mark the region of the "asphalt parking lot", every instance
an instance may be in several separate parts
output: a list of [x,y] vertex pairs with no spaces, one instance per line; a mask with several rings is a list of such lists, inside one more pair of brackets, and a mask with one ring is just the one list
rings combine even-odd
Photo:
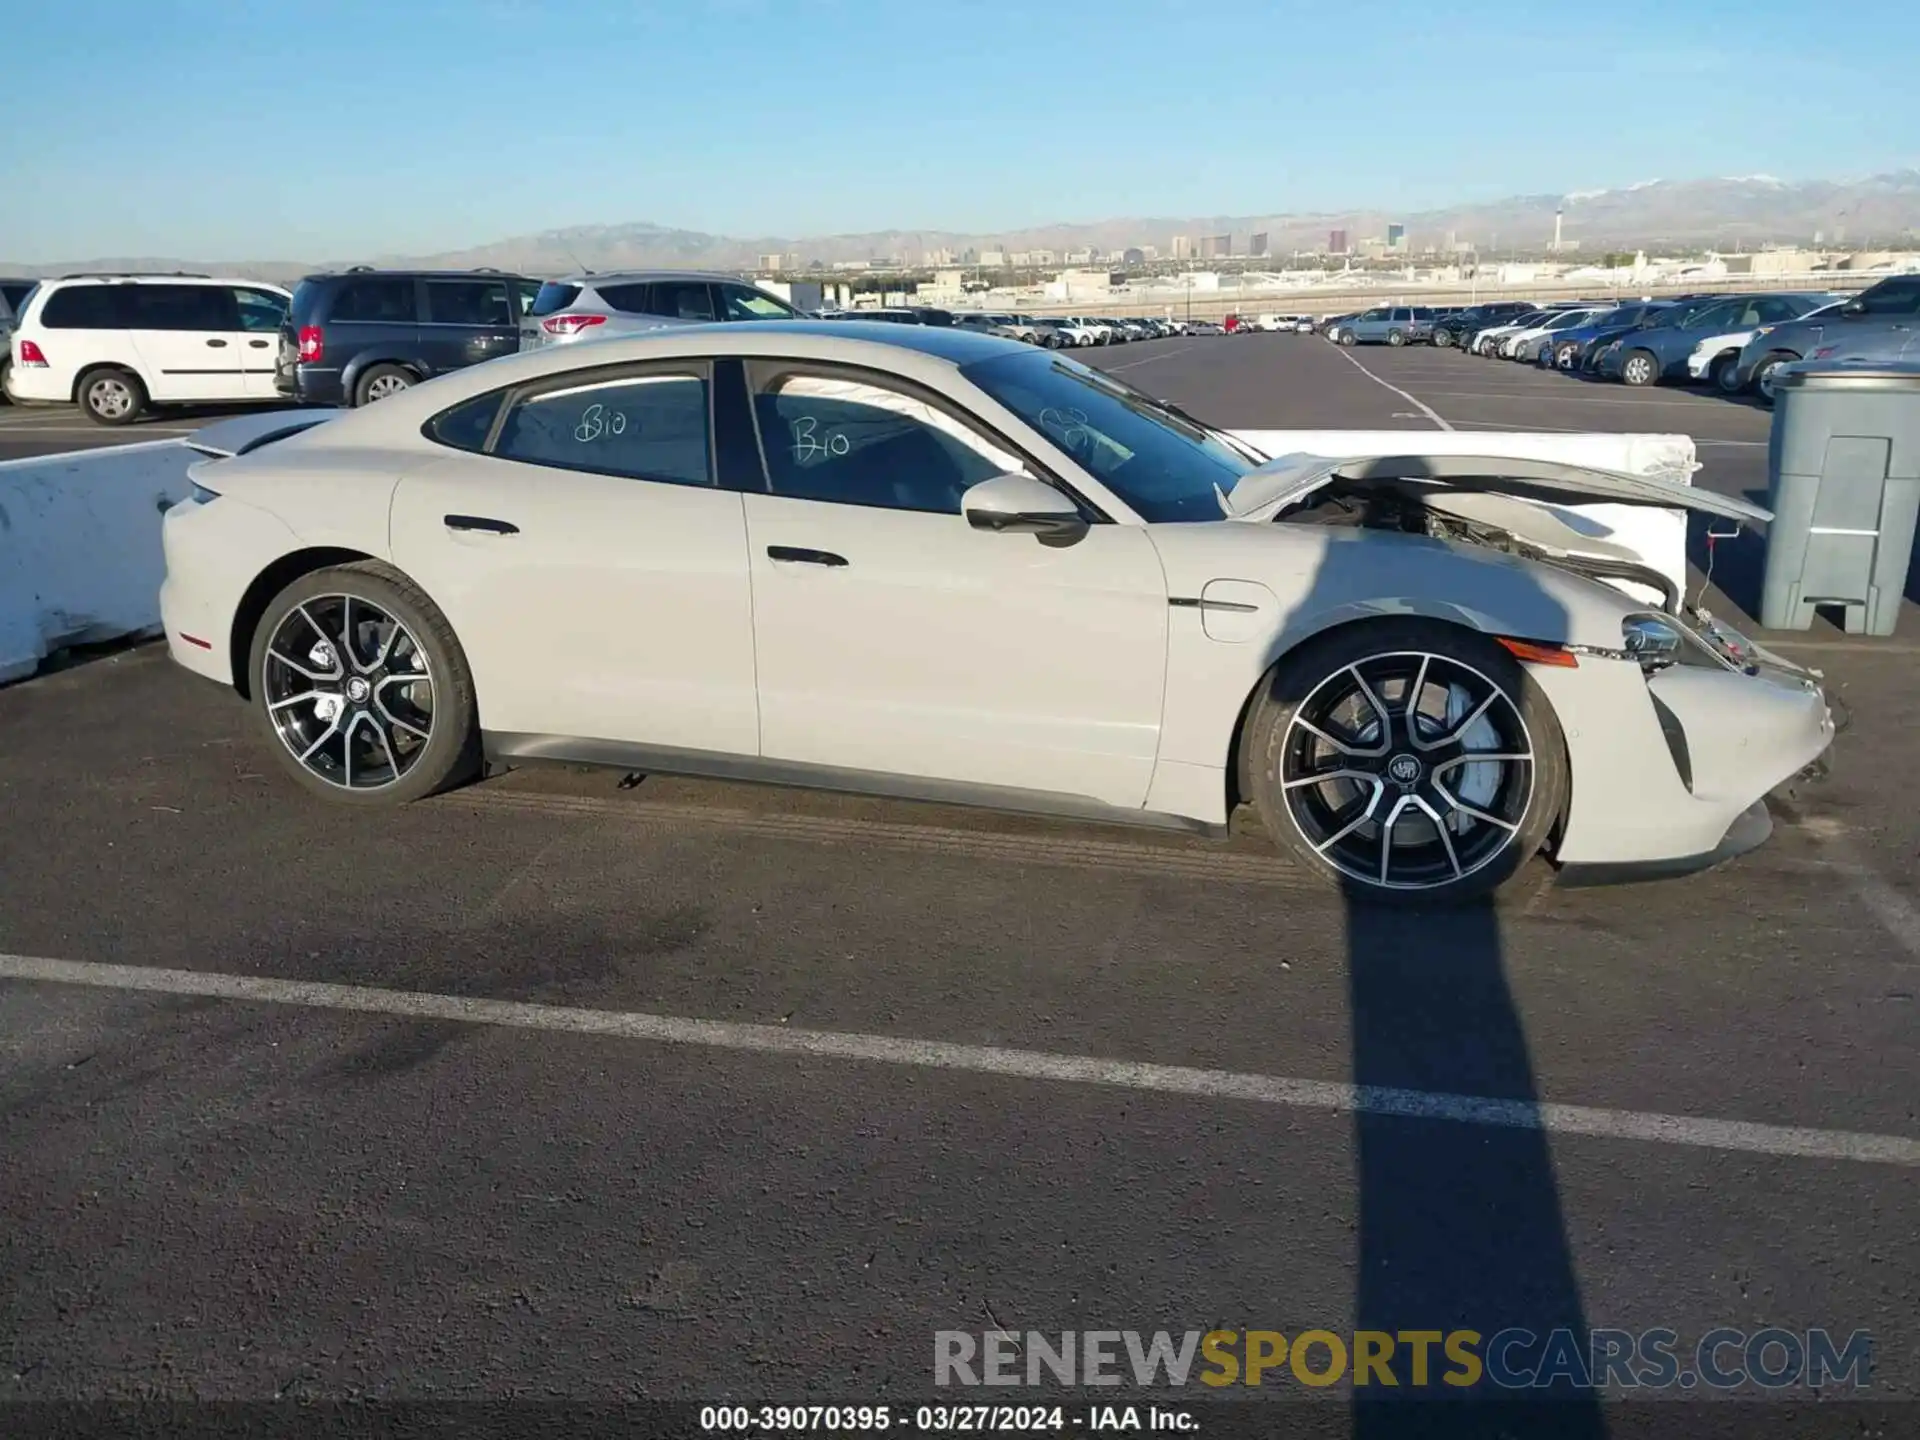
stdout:
[[[1884,641],[1819,628],[1787,638],[1849,710],[1831,778],[1790,797],[1768,848],[1698,878],[1610,891],[1532,887],[1498,909],[1445,916],[1357,913],[1303,883],[1250,828],[1215,843],[913,805],[568,770],[524,771],[390,815],[318,807],[276,776],[241,705],[140,647],[0,691],[0,1205],[0,1398],[474,1396],[880,1401],[929,1395],[935,1330],[1586,1328],[1872,1331],[1874,1394],[1920,1401],[1920,924],[1916,629]],[[1097,361],[1227,426],[1682,430],[1701,440],[1702,483],[1735,493],[1764,484],[1766,413],[1698,394],[1630,391],[1429,349],[1340,351],[1313,337],[1265,335],[1132,344]],[[82,441],[32,412],[0,412],[0,442]],[[1715,567],[1727,609],[1747,609],[1737,559]]]
[[18,406],[0,402],[0,461],[86,449],[178,438],[218,418],[244,412],[228,407],[184,407],[166,410],[121,427],[103,426],[89,421],[76,406]]

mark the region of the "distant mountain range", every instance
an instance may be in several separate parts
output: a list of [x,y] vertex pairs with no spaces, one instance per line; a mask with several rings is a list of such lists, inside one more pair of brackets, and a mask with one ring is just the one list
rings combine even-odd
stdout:
[[1509,197],[1498,201],[1412,213],[1381,209],[1202,217],[1135,217],[1051,224],[995,233],[930,230],[899,230],[800,237],[733,237],[640,222],[582,226],[533,234],[431,255],[374,254],[349,260],[289,259],[197,263],[147,257],[96,260],[59,266],[0,266],[9,273],[55,273],[75,269],[217,269],[269,279],[288,279],[315,268],[352,263],[494,267],[546,274],[640,266],[747,267],[766,254],[823,262],[899,257],[912,262],[927,251],[1112,249],[1153,244],[1166,256],[1171,237],[1231,234],[1242,253],[1249,235],[1265,232],[1273,255],[1326,246],[1330,230],[1344,230],[1355,244],[1395,223],[1405,225],[1412,248],[1469,240],[1483,251],[1538,252],[1552,239],[1556,209],[1563,210],[1564,237],[1588,252],[1611,247],[1747,247],[1769,242],[1823,242],[1829,246],[1891,245],[1911,241],[1920,229],[1920,169],[1907,169],[1855,180],[1786,182],[1765,175],[1676,181],[1654,180],[1616,189]]

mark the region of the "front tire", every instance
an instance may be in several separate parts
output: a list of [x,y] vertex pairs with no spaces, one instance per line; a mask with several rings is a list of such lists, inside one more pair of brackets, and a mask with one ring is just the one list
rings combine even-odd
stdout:
[[1717,392],[1729,396],[1738,394],[1740,387],[1737,381],[1737,353],[1729,353],[1716,358],[1710,366],[1707,378]]
[[1387,905],[1458,904],[1483,899],[1515,879],[1543,848],[1566,807],[1570,773],[1563,736],[1550,703],[1519,664],[1495,642],[1476,632],[1433,620],[1408,619],[1342,627],[1304,644],[1272,670],[1249,715],[1243,740],[1251,797],[1268,832],[1303,868],[1358,899]]
[[1435,348],[1451,348],[1455,343],[1455,339],[1451,331],[1444,329],[1436,329],[1432,335],[1432,343]]
[[1357,343],[1357,335],[1352,329],[1343,329],[1339,334],[1337,343],[1344,347],[1351,348]]
[[1796,362],[1797,357],[1784,353],[1776,353],[1766,357],[1756,366],[1750,383],[1755,394],[1762,403],[1770,407],[1776,401],[1775,382],[1783,366]]
[[274,599],[261,618],[250,646],[249,677],[255,710],[276,759],[303,788],[337,802],[368,806],[405,804],[467,780],[481,768],[473,682],[463,651],[445,615],[410,579],[380,562],[367,561],[315,571],[295,580]]
[[109,426],[127,425],[138,419],[148,406],[148,395],[142,382],[132,372],[117,368],[102,368],[87,375],[80,384],[78,397],[81,409],[93,423]]
[[1657,358],[1648,350],[1637,349],[1628,353],[1622,363],[1621,378],[1628,386],[1645,387],[1654,385],[1659,378],[1660,370]]

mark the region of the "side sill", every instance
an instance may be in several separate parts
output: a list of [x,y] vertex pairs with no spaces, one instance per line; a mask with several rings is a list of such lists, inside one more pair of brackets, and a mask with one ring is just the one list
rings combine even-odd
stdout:
[[579,765],[973,807],[1018,814],[1159,829],[1224,839],[1229,827],[1177,815],[1114,806],[1090,797],[875,772],[816,764],[619,741],[539,734],[489,731],[482,734],[483,751],[490,769],[547,763]]

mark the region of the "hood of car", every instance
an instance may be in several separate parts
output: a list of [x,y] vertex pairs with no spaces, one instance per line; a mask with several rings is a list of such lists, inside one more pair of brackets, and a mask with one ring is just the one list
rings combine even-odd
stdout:
[[1558,461],[1519,459],[1512,457],[1407,453],[1335,457],[1299,453],[1278,457],[1245,474],[1229,492],[1216,491],[1223,514],[1230,520],[1263,523],[1338,480],[1344,488],[1368,482],[1414,482],[1559,505],[1614,503],[1687,510],[1742,521],[1770,521],[1772,512],[1748,502],[1672,481]]

